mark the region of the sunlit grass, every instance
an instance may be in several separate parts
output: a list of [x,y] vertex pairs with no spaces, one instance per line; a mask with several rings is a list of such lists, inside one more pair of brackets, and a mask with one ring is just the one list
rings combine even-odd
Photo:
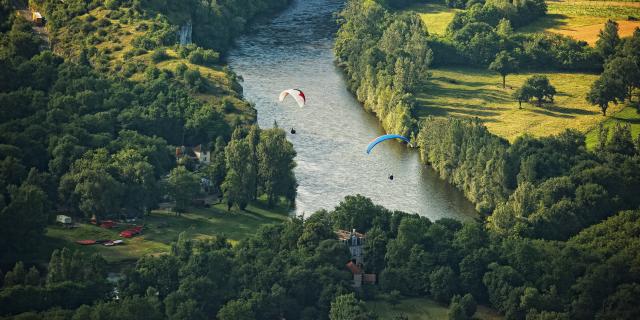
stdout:
[[444,35],[448,25],[453,18],[455,12],[460,10],[447,7],[446,5],[438,3],[427,3],[423,4],[419,4],[408,8],[405,10],[417,13],[420,17],[425,25],[429,33],[433,34]]
[[[632,136],[634,139],[640,135],[640,114],[636,108],[629,106],[614,114],[611,114],[603,123],[604,126],[610,128],[619,123],[622,124],[626,124],[630,125],[631,129]],[[589,149],[593,149],[598,143],[598,128],[597,126],[588,132],[586,139],[586,144]]]
[[640,18],[640,3],[636,2],[604,2],[578,1],[558,2],[554,1],[547,3],[548,7],[548,11],[547,15],[524,27],[517,30],[523,32],[539,32],[546,31],[566,35],[578,40],[582,40],[594,45],[598,37],[598,33],[603,27],[607,19],[612,19],[617,21],[619,25],[619,33],[621,37],[626,37],[632,35],[635,28],[640,27],[640,21],[628,21],[629,17]]
[[[525,73],[507,76],[507,89],[501,89],[501,76],[488,70],[459,67],[432,69],[432,76],[421,92],[416,93],[419,106],[414,115],[420,118],[431,116],[442,117],[449,116],[471,118],[476,117],[483,121],[491,132],[512,141],[526,132],[534,136],[546,136],[559,133],[571,127],[585,133],[603,119],[598,108],[585,102],[585,96],[592,82],[598,77],[594,74],[555,72],[539,72],[548,76],[551,83],[558,91],[554,103],[540,108],[528,103],[522,103],[523,108],[518,110],[518,104],[511,96],[514,89],[522,85],[525,79],[537,73]],[[612,106],[609,111],[613,113],[620,110],[623,106]]]

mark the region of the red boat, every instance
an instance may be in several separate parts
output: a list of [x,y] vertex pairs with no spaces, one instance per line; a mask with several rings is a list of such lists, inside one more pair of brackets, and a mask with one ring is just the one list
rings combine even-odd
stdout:
[[122,231],[121,233],[120,231],[120,236],[126,238],[131,238],[136,235],[141,233],[143,227],[141,226],[136,226],[136,227]]

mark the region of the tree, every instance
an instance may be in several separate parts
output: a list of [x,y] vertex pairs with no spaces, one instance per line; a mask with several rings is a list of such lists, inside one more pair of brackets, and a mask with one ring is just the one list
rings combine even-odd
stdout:
[[232,300],[226,303],[218,312],[217,317],[220,320],[250,320],[255,319],[255,313],[250,302],[246,300],[242,299]]
[[296,186],[296,182],[293,170],[296,165],[294,161],[296,154],[292,144],[286,138],[284,131],[280,129],[270,129],[264,131],[257,147],[258,167],[258,179],[263,190],[267,195],[269,206],[273,206],[277,201],[280,196],[288,196],[291,203],[294,199],[290,196],[295,194]]
[[226,162],[227,166],[227,174],[223,186],[227,200],[231,204],[236,204],[242,211],[247,206],[253,195],[256,178],[256,173],[255,169],[256,163],[252,160],[256,159],[252,155],[251,147],[249,143],[246,139],[232,139],[225,149]]
[[528,101],[533,98],[537,99],[536,103],[538,107],[542,107],[542,103],[546,100],[553,102],[553,98],[556,93],[555,89],[550,83],[547,77],[543,75],[534,75],[526,80],[520,90],[518,97],[517,97],[520,102],[521,100]]
[[43,239],[48,218],[47,199],[46,194],[38,187],[25,183],[19,187],[13,186],[8,186],[8,193],[9,197],[2,199],[0,206],[0,250],[6,255],[33,250],[33,248],[37,247]]
[[620,42],[620,38],[618,34],[618,26],[617,22],[609,19],[605,24],[603,30],[600,30],[598,38],[596,42],[596,50],[599,52],[603,59],[607,60],[611,55],[615,53],[615,49]]
[[336,297],[332,303],[331,301],[331,307],[329,315],[330,320],[361,320],[367,318],[365,312],[363,303],[355,298],[355,294],[351,293],[349,294],[341,295]]
[[627,94],[623,82],[617,77],[605,72],[592,84],[589,92],[587,93],[586,100],[593,105],[599,106],[604,116],[606,116],[606,112],[608,108],[609,103],[612,102],[616,104],[624,100],[624,98]]
[[614,57],[606,63],[604,72],[610,76],[619,78],[622,83],[626,88],[626,98],[631,101],[633,89],[640,87],[640,69],[632,57]]
[[191,202],[193,198],[197,196],[200,190],[200,182],[197,176],[188,170],[184,166],[180,166],[173,169],[170,173],[166,183],[168,195],[175,201],[175,209],[177,213],[184,212]]
[[512,35],[513,31],[510,20],[506,18],[502,18],[496,27],[496,32],[499,36],[507,38]]
[[450,267],[446,266],[444,267],[440,267],[435,270],[431,273],[429,277],[430,283],[430,291],[433,298],[437,301],[445,303],[450,300],[457,291],[457,280],[454,271]]
[[518,64],[517,60],[510,55],[508,51],[501,51],[496,56],[495,60],[489,65],[489,70],[499,73],[502,77],[502,85],[504,89],[506,86],[506,76],[518,70]]

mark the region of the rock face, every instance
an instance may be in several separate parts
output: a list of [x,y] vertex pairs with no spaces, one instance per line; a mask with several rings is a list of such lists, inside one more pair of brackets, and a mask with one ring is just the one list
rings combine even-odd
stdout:
[[187,45],[192,43],[192,25],[191,21],[188,21],[188,22],[181,26],[179,32],[178,36],[180,45]]

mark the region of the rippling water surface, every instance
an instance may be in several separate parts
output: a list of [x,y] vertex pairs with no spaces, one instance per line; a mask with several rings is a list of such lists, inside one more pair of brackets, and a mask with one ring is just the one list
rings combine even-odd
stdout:
[[[344,4],[344,0],[295,0],[289,8],[277,15],[255,24],[244,37],[240,38],[228,58],[233,69],[244,78],[243,86],[245,97],[257,107],[259,125],[264,128],[272,127],[275,120],[284,129],[296,128],[297,134],[289,136],[297,152],[295,173],[299,183],[295,214],[309,214],[319,209],[333,209],[346,195],[361,194],[388,208],[423,215],[433,219],[448,217],[464,219],[474,215],[473,207],[460,192],[439,179],[433,171],[420,165],[418,153],[395,142],[381,143],[369,156],[365,152],[366,145],[377,136],[384,133],[374,116],[365,112],[360,104],[347,90],[345,81],[339,69],[334,66],[333,44],[336,28],[334,15]],[[280,104],[277,100],[280,90],[299,87],[307,95],[307,105],[300,109],[291,98]],[[387,178],[391,173],[396,178],[392,181]]]

